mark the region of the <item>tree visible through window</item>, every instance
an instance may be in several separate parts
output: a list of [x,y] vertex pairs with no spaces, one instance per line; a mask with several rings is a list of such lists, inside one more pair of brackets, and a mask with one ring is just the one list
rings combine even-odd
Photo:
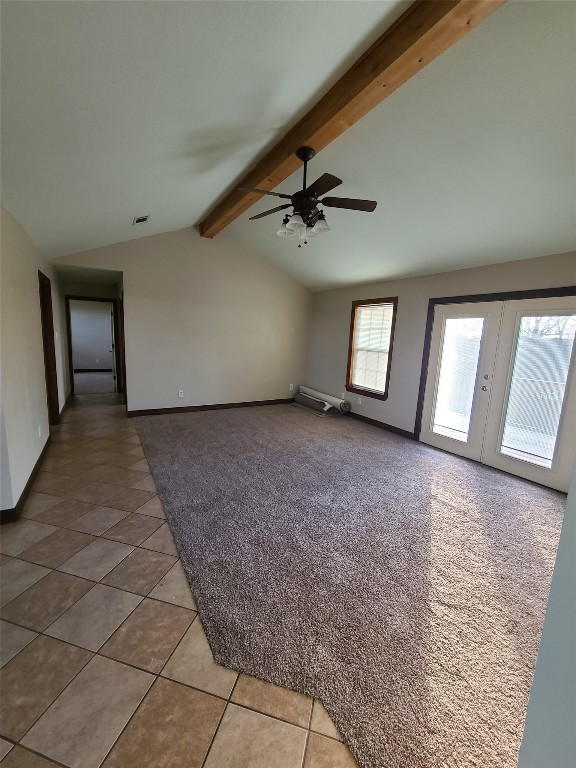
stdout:
[[381,399],[387,399],[390,373],[390,368],[397,304],[397,297],[384,299],[376,299],[352,302],[352,310],[347,381],[347,390]]

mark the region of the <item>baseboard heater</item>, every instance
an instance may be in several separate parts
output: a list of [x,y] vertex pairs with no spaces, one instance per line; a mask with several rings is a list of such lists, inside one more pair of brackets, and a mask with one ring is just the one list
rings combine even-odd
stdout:
[[300,386],[298,392],[295,396],[295,404],[316,412],[321,416],[333,409],[337,412],[346,413],[351,410],[351,406],[350,402],[304,386]]

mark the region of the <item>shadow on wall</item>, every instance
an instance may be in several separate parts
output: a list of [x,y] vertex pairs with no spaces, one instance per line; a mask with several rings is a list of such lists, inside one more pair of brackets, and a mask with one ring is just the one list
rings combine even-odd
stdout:
[[575,544],[576,540],[576,465],[568,495],[567,506],[560,539],[539,652],[527,713],[524,735],[520,752],[518,768],[565,768],[574,764],[576,752],[576,731],[573,726],[576,721],[576,572]]
[[0,475],[2,482],[0,485],[0,509],[4,510],[13,508],[12,485],[10,471],[10,461],[7,447],[6,430],[3,415],[3,408],[0,420]]

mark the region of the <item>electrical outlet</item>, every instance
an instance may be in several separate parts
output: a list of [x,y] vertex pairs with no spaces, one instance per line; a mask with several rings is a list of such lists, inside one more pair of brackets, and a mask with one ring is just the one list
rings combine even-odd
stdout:
[[360,396],[358,399],[358,404],[361,405],[362,403],[362,399]]
[[291,383],[289,386],[289,390],[292,391],[293,391],[294,387],[295,386]]
[[178,396],[179,398],[183,398],[184,394],[184,392],[181,388],[179,391],[178,389]]
[[100,359],[96,359],[96,364],[99,364],[100,363]]
[[345,400],[344,399],[346,398],[346,394],[347,393],[343,392],[341,394],[341,399]]

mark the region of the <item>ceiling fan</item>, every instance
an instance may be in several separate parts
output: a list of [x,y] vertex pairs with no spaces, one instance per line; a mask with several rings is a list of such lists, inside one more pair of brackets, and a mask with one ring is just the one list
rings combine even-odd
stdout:
[[313,148],[307,146],[303,146],[298,148],[295,154],[304,163],[303,172],[303,189],[291,195],[278,193],[254,188],[239,187],[238,190],[254,192],[290,200],[291,202],[276,207],[251,217],[250,220],[255,220],[292,207],[293,211],[291,215],[287,214],[277,234],[281,236],[289,236],[299,234],[302,242],[307,243],[307,238],[315,236],[330,229],[326,221],[324,212],[317,206],[340,208],[360,211],[373,212],[378,204],[374,201],[359,199],[336,197],[321,197],[342,183],[342,180],[331,174],[325,173],[307,187],[307,163],[317,154]]

